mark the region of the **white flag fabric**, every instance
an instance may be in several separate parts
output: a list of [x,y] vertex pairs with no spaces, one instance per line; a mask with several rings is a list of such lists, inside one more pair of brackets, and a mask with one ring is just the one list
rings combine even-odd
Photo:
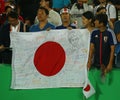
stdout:
[[94,94],[95,92],[95,91],[89,80],[87,80],[83,88],[83,93],[86,98],[88,98]]
[[94,94],[95,92],[94,88],[90,82],[88,78],[87,70],[85,70],[85,74],[86,72],[85,77],[86,77],[85,80],[86,78],[85,83],[83,87],[83,93],[86,98],[88,98]]
[[64,29],[66,30],[54,30],[38,32],[23,32],[25,33],[20,32],[12,33],[10,34],[11,40],[11,44],[13,49],[12,64],[12,81],[11,88],[14,89],[27,89],[44,88],[48,88],[69,87],[81,87],[85,86],[86,80],[86,72],[87,68],[86,67],[89,51],[90,34],[87,29],[76,29],[70,30]]

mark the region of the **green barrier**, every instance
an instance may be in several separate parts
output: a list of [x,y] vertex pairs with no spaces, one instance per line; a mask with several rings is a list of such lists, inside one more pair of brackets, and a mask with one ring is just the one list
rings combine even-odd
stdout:
[[[82,88],[60,88],[44,89],[40,89],[22,90],[16,90],[10,89],[11,81],[11,69],[10,65],[2,65],[1,63],[0,68],[0,100],[85,100],[85,99],[82,92]],[[113,69],[112,72],[106,75],[106,78],[101,78],[100,73],[101,72],[95,69],[91,69],[89,73],[89,78],[96,91],[96,93],[94,95],[87,99],[88,100],[119,100],[120,98],[120,91],[119,93],[120,87],[120,69]]]

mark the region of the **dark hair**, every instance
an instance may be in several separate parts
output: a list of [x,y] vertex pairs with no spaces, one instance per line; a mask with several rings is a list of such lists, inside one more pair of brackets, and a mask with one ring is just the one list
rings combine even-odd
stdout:
[[116,1],[114,0],[106,0],[109,2],[114,3]]
[[102,6],[98,7],[98,8],[96,12],[98,12],[104,9],[106,10],[106,7]]
[[[49,3],[49,7],[52,8],[53,4],[53,0],[49,0],[45,0],[46,3],[48,1]],[[41,0],[40,1],[41,3]]]
[[46,15],[49,15],[49,11],[44,7],[39,7],[38,11],[39,9],[40,11],[40,9],[45,11]]
[[95,20],[98,20],[100,22],[98,23],[103,23],[105,27],[107,25],[108,21],[108,16],[106,14],[100,13],[102,14],[99,14],[95,16]]
[[51,0],[44,0],[49,2],[49,6],[51,9],[53,5],[53,1]]
[[10,11],[7,16],[7,19],[9,17],[13,18],[18,19],[18,13],[15,11]]
[[83,13],[82,16],[83,16],[89,20],[91,19],[91,24],[95,25],[94,24],[94,15],[91,11],[87,11]]
[[11,6],[6,6],[5,9],[5,11],[9,8],[13,9],[12,8]]
[[91,11],[87,11],[82,14],[85,18],[90,19],[94,19],[94,15]]

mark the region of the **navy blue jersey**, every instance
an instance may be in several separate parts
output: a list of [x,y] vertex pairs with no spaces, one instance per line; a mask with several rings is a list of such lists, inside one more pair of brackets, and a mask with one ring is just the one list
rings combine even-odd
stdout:
[[95,50],[94,57],[94,65],[96,66],[100,66],[100,59],[101,61],[100,56],[101,56],[102,60],[101,62],[106,66],[108,65],[110,57],[111,47],[111,46],[116,44],[116,40],[115,35],[113,37],[113,33],[109,30],[108,29],[103,32],[98,31],[100,30],[95,30],[92,32],[91,39],[91,43],[95,44],[94,45]]

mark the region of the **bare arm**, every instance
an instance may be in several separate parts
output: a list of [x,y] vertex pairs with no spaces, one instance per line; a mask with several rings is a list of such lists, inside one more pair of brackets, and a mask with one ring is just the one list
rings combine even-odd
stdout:
[[91,43],[90,44],[89,56],[88,59],[87,68],[90,69],[92,62],[94,51],[94,45],[95,44]]
[[114,26],[114,22],[116,21],[116,18],[110,18],[110,20],[113,24]]
[[108,22],[111,29],[114,30],[114,25],[112,21],[110,19]]
[[116,36],[119,43],[120,41],[120,33],[116,34]]
[[0,45],[0,52],[5,50],[5,49],[4,45]]
[[110,72],[108,71],[112,70],[113,62],[114,58],[114,54],[115,46],[113,44],[111,47],[110,58],[109,62],[105,70],[105,72]]

